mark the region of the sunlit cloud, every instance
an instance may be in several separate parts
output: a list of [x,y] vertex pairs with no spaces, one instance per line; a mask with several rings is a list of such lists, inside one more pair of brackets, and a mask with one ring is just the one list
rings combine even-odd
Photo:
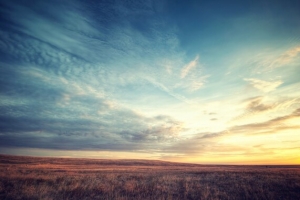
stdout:
[[174,153],[181,153],[185,158],[189,155],[204,157],[207,155],[213,155],[210,153],[221,156],[234,156],[241,155],[248,156],[254,154],[263,155],[267,153],[270,156],[276,156],[277,152],[276,150],[283,149],[281,146],[279,149],[273,147],[275,142],[278,146],[284,142],[287,142],[299,150],[297,146],[299,142],[294,143],[288,139],[287,135],[292,136],[296,136],[293,132],[288,131],[296,131],[300,130],[299,124],[288,122],[291,120],[295,120],[299,123],[300,117],[299,108],[287,115],[275,118],[264,122],[231,127],[227,130],[219,132],[215,132],[207,133],[209,132],[199,133],[193,137],[180,141],[165,150]]
[[245,78],[244,80],[248,82],[255,88],[261,91],[266,93],[270,92],[274,90],[283,83],[281,80],[275,81],[266,81],[258,79],[252,78]]
[[269,66],[268,68],[270,69],[274,69],[275,68],[284,66],[291,63],[291,62],[295,61],[295,60],[300,52],[300,47],[298,46],[293,48],[289,50],[288,50],[281,55],[276,58]]
[[246,100],[246,104],[247,104],[246,108],[248,112],[261,112],[269,110],[274,108],[276,105],[271,103],[269,104],[263,103],[263,97],[261,96],[257,96],[259,97],[254,97]]

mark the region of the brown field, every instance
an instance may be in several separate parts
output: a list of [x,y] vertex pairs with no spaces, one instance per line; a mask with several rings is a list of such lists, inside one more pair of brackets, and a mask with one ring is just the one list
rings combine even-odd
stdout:
[[228,166],[206,165],[187,164],[157,161],[135,160],[106,160],[84,159],[49,158],[42,158],[0,155],[0,199],[48,199],[134,199],[151,199],[155,200],[164,199],[264,199],[300,199],[300,166]]

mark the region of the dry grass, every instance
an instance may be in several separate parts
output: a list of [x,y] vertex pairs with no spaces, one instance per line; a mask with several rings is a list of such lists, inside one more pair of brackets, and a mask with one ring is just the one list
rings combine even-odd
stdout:
[[41,158],[8,156],[0,155],[0,199],[117,199],[151,199],[155,200],[164,199],[272,199],[300,199],[300,166],[212,166],[174,163],[157,161],[131,160],[102,160],[80,159]]

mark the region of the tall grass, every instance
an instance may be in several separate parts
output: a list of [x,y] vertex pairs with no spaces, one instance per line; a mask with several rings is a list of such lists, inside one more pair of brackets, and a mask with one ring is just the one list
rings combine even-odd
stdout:
[[164,199],[263,199],[300,199],[300,170],[299,166],[274,166],[270,167],[260,166],[216,166],[194,165],[153,161],[134,161],[122,160],[118,161],[108,160],[97,160],[42,158],[0,156],[0,199],[89,199],[151,199],[155,200]]

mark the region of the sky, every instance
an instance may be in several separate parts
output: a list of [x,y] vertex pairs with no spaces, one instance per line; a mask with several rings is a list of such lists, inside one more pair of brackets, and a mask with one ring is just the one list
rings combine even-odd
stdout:
[[296,0],[202,1],[198,0],[96,0],[92,1],[28,0],[0,0],[0,154],[121,159],[156,159],[170,161],[209,164],[300,164],[300,3]]

